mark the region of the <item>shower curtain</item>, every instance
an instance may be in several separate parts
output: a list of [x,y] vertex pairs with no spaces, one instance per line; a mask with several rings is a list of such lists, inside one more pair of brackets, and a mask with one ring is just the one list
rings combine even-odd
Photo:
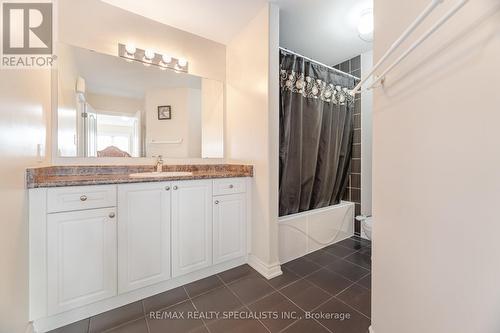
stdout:
[[351,112],[353,100],[348,91],[356,85],[355,79],[285,51],[280,50],[280,137],[279,166],[280,170],[279,187],[279,215],[283,216],[339,203],[347,186],[352,151],[353,123]]

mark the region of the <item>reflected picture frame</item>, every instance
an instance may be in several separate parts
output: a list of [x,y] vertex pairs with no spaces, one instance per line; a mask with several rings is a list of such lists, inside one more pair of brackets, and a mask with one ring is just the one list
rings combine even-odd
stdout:
[[172,112],[171,107],[170,105],[166,105],[162,106],[158,106],[158,120],[170,120],[172,116]]

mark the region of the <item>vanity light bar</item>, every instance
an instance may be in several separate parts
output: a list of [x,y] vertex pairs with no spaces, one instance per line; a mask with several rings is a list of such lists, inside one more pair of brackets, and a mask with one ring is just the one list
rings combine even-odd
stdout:
[[178,72],[182,72],[187,73],[189,65],[187,60],[180,58],[180,59],[172,57],[171,56],[157,53],[153,50],[149,49],[145,49],[136,48],[134,45],[128,44],[127,45],[119,43],[118,46],[118,50],[119,56],[127,60],[140,62],[146,65],[153,65],[161,68],[162,69],[170,69]]

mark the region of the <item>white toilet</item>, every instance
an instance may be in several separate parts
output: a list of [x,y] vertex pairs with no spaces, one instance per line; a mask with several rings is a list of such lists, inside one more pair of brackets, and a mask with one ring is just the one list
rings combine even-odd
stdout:
[[372,240],[372,234],[373,218],[374,217],[370,216],[358,215],[360,216],[356,216],[356,220],[360,221],[362,229],[366,236],[369,240]]

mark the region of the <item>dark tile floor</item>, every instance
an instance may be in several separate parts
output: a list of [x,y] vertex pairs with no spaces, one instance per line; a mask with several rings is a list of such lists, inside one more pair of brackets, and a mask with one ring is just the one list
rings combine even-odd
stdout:
[[182,333],[257,332],[314,333],[328,332],[341,333],[366,333],[370,324],[371,284],[371,242],[356,237],[352,237],[293,261],[282,265],[283,275],[268,281],[247,265],[241,266],[206,278],[70,325],[51,332],[54,333],[95,333],[99,332],[128,333]]

